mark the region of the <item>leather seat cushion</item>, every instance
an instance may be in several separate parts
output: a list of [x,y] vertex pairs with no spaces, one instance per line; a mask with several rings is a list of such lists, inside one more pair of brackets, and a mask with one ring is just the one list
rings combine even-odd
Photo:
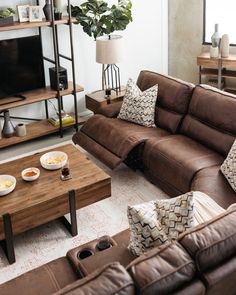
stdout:
[[0,295],[14,295],[18,294],[31,295],[48,295],[53,293],[63,288],[67,285],[70,284],[80,278],[73,270],[69,262],[65,256],[56,260],[50,262],[40,267],[26,273],[20,276],[1,285],[0,286]]
[[160,140],[152,139],[148,140],[145,144],[143,156],[144,166],[148,173],[158,177],[161,181],[171,185],[177,190],[184,193],[189,191],[191,186],[191,182],[195,174],[201,169],[222,163],[224,159],[221,155],[207,148],[195,141],[183,135],[171,135]]
[[140,294],[144,295],[163,294],[161,295],[169,294],[173,294],[174,291],[177,290],[193,280],[195,276],[196,271],[194,262],[189,255],[183,248],[178,242],[172,243],[165,247],[161,247],[161,249],[157,249],[151,250],[147,253],[134,260],[127,268],[127,270],[131,275],[137,286]]
[[152,137],[161,138],[169,134],[168,132],[162,129],[158,128],[151,128],[145,127],[122,120],[115,118],[108,118],[101,115],[95,115],[86,122],[81,129],[81,132],[85,134],[117,156],[123,160],[127,157],[128,153],[137,145],[143,142],[147,139]]
[[199,225],[190,230],[183,234],[179,237],[179,241],[188,252],[195,261],[199,271],[202,273],[217,267],[235,255],[236,243],[236,229],[235,225],[236,215],[236,209],[231,209],[204,223]]
[[65,294],[70,295],[95,295],[99,294],[104,295],[109,295],[113,294],[122,295],[135,295],[135,288],[134,283],[132,279],[123,266],[122,266],[117,262],[107,265],[84,278],[73,283],[69,285],[63,289],[53,294],[56,295],[61,295]]
[[219,205],[225,209],[227,209],[231,204],[236,203],[236,194],[231,187],[223,175],[220,170],[220,165],[216,165],[218,166],[214,166],[200,170],[195,176],[194,178],[191,186],[191,190],[195,190],[200,191],[205,193],[215,200]]

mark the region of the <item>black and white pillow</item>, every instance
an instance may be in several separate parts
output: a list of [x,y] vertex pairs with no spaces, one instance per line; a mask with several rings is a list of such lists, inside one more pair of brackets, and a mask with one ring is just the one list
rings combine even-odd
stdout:
[[221,171],[227,180],[234,191],[236,192],[236,140],[235,140],[227,156],[227,157],[221,166],[220,171],[221,169]]
[[169,241],[166,235],[163,226],[159,222],[157,218],[157,214],[156,209],[154,202],[147,202],[142,204],[132,206],[128,206],[127,214],[130,227],[130,238],[129,249],[135,256],[139,256],[149,250],[153,248],[161,245]]
[[155,108],[158,92],[158,84],[152,87],[143,92],[139,88],[133,80],[129,79],[126,87],[126,91],[118,118],[142,125],[148,127],[155,127]]

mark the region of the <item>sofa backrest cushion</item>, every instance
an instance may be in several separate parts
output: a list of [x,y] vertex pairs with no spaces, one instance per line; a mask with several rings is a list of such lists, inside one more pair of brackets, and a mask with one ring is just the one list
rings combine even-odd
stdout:
[[124,267],[117,262],[114,262],[103,267],[90,274],[84,278],[76,281],[57,292],[53,295],[97,295],[97,294],[104,295],[109,295],[113,294],[122,295],[135,295],[135,288],[134,283],[132,279]]
[[232,208],[223,213],[209,221],[199,225],[188,231],[182,234],[179,238],[179,242],[188,252],[195,261],[199,271],[201,272],[205,272],[220,265],[235,255],[236,247],[236,208]]
[[194,85],[171,77],[148,71],[141,71],[137,81],[137,84],[142,91],[144,91],[149,88],[157,84],[159,88],[156,108],[155,115],[155,123],[158,127],[166,129],[172,133],[176,133],[184,116],[187,112]]
[[180,132],[196,140],[222,154],[226,156],[236,137],[236,96],[227,93],[206,85],[198,85],[194,90],[192,98],[190,103],[188,115],[184,119]]
[[127,270],[131,275],[137,287],[140,294],[145,295],[160,294],[164,295],[167,294],[171,294],[175,291],[187,284],[193,280],[195,276],[196,269],[193,261],[189,255],[180,244],[176,243],[172,243],[167,246],[162,247],[161,249],[154,249],[136,259],[127,266]]

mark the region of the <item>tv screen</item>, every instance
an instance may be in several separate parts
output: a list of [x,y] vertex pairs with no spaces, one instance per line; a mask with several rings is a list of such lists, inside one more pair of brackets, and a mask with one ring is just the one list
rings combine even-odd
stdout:
[[43,67],[42,51],[41,40],[39,35],[27,37],[7,40],[1,40],[0,43],[0,98],[21,95],[21,93],[26,91],[35,89],[45,87],[44,66]]

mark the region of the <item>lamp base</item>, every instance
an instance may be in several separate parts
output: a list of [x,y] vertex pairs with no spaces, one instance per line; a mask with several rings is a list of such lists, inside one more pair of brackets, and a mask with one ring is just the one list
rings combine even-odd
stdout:
[[113,90],[116,92],[117,96],[120,91],[121,93],[120,76],[120,71],[119,67],[115,64],[110,64],[105,66],[103,63],[102,74],[102,84],[103,90],[107,91],[110,90],[110,93],[112,89]]

